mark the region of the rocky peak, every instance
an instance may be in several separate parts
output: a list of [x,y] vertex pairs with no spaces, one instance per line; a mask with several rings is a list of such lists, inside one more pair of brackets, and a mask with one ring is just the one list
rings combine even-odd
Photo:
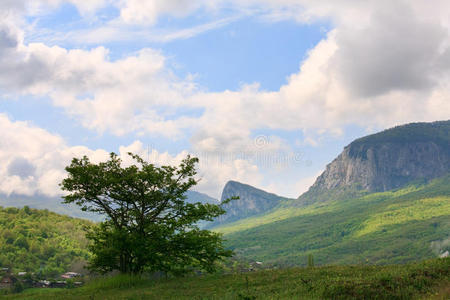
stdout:
[[234,181],[229,181],[225,186],[222,193],[221,201],[236,196],[240,197],[238,200],[234,200],[224,206],[227,212],[225,215],[219,217],[216,223],[226,223],[238,220],[244,218],[264,213],[270,210],[276,206],[282,201],[287,199],[274,194],[269,193],[246,184],[241,183]]
[[319,176],[314,184],[307,193],[308,194],[345,188],[354,188],[374,192],[385,191],[401,187],[413,181],[422,180],[427,180],[443,176],[450,172],[450,120],[430,123],[416,123],[395,127],[376,134],[370,135],[356,140],[346,147],[340,155],[327,166],[325,171]]

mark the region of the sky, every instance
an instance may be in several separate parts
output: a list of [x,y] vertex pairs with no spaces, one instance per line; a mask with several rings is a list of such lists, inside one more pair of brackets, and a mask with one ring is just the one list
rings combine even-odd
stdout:
[[66,175],[64,168],[75,157],[86,155],[94,162],[105,161],[111,151],[120,154],[125,164],[132,163],[126,153],[133,152],[158,165],[176,165],[189,154],[199,157],[197,190],[218,198],[227,180],[235,180],[288,197],[297,197],[306,190],[331,161],[355,138],[405,123],[450,119],[450,2],[445,0],[417,0],[411,1],[393,0],[238,0],[1,0],[0,9],[0,194],[60,196],[59,184]]

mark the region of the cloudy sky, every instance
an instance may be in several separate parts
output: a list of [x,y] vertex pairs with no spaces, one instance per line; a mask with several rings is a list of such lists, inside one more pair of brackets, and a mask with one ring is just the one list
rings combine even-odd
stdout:
[[191,152],[200,158],[199,175],[202,179],[196,189],[218,198],[225,182],[232,179],[251,184],[269,191],[292,197],[299,196],[332,159],[353,139],[383,129],[408,122],[450,119],[450,2],[446,0],[366,0],[114,0],[0,0],[0,193],[9,194],[58,196],[58,184],[65,175],[64,168],[74,156],[88,155],[94,161],[104,160],[112,150],[117,153],[135,152],[157,164],[174,164]]

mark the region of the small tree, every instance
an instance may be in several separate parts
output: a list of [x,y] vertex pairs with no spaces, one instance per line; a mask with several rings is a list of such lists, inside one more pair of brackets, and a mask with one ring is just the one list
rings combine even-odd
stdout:
[[109,161],[96,164],[91,163],[86,156],[81,159],[74,158],[70,166],[66,167],[69,176],[61,183],[62,189],[70,193],[64,197],[64,203],[74,203],[80,206],[82,210],[103,214],[107,218],[97,226],[89,230],[87,236],[91,241],[90,249],[93,255],[89,263],[89,269],[103,273],[118,269],[122,273],[141,273],[145,271],[161,271],[177,275],[196,269],[212,272],[215,268],[215,261],[231,256],[232,252],[223,248],[221,235],[205,230],[200,230],[196,224],[201,220],[211,221],[225,212],[221,205],[226,204],[229,200],[219,205],[197,203],[193,204],[186,202],[186,192],[198,182],[195,178],[198,159],[188,156],[178,167],[168,166],[159,167],[144,161],[140,156],[128,153],[138,164],[122,168],[121,160],[115,153],[111,153]]

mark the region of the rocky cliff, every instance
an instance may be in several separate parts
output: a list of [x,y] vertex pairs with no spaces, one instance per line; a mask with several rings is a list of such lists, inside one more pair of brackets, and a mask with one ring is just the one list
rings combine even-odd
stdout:
[[346,147],[340,155],[326,167],[325,171],[319,176],[314,184],[307,193],[301,196],[305,198],[335,190],[355,189],[371,192],[385,191],[401,187],[411,182],[416,181],[428,180],[445,175],[450,172],[450,120],[430,123],[416,123],[400,126],[356,140]]
[[287,199],[271,193],[269,193],[246,184],[244,184],[234,181],[229,181],[225,186],[222,193],[221,201],[236,196],[240,198],[238,200],[234,200],[223,206],[227,212],[225,215],[221,216],[215,221],[215,225],[231,222],[248,217],[264,213],[270,210],[282,202]]

